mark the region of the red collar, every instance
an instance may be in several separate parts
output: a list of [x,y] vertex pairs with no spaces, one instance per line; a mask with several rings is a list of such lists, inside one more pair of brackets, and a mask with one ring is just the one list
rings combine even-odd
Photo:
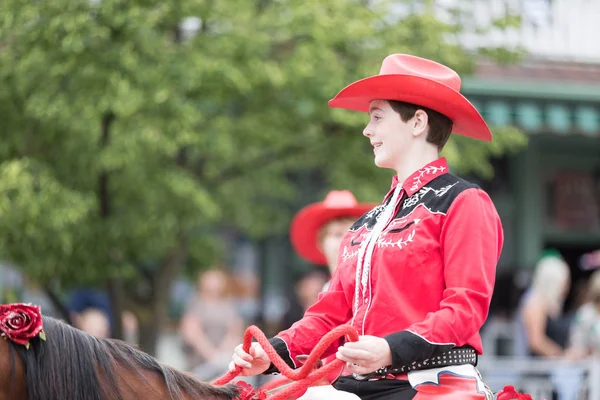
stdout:
[[[449,168],[445,157],[442,157],[428,164],[411,174],[403,183],[403,188],[409,198],[424,186],[439,176],[449,172]],[[392,180],[392,184],[390,190],[386,196],[386,200],[390,195],[398,184],[398,177],[396,174]]]

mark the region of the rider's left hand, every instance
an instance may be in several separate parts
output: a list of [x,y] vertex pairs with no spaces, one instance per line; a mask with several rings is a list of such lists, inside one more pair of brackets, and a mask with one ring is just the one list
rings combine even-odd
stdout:
[[383,367],[391,365],[392,361],[392,357],[391,350],[388,343],[385,339],[373,336],[366,335],[360,336],[358,342],[348,342],[338,348],[336,355],[337,358],[346,362],[349,370],[354,373],[359,374],[365,374],[373,372]]

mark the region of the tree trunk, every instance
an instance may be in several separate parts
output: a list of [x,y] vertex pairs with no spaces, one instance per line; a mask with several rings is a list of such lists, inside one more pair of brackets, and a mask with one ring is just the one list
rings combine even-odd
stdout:
[[[107,283],[107,289],[109,297],[111,309],[113,316],[111,336],[118,339],[123,339],[122,313],[123,307],[123,291],[121,283],[118,278],[110,278]],[[109,183],[109,175],[107,171],[101,171],[98,177],[98,188],[99,210],[100,217],[105,221],[111,217],[112,206]],[[109,111],[104,114],[101,121],[101,134],[99,144],[101,149],[106,148],[110,142],[110,131],[116,115]],[[111,258],[107,256],[107,261]]]
[[168,322],[168,312],[170,289],[173,281],[176,277],[186,260],[187,256],[186,239],[179,239],[174,249],[167,253],[161,262],[159,267],[154,277],[151,299],[147,303],[138,305],[136,315],[138,319],[139,335],[138,341],[140,349],[152,355],[156,354],[159,335]]
[[110,278],[107,283],[107,289],[110,301],[111,313],[113,314],[112,329],[112,338],[123,340],[124,336],[122,319],[124,299],[124,292],[120,280],[117,278]]
[[[170,290],[173,281],[186,261],[187,255],[187,241],[184,235],[176,239],[174,247],[163,258],[157,270],[153,276],[149,276],[152,288],[149,301],[144,304],[138,303],[136,315],[138,319],[138,344],[140,349],[151,355],[156,355],[158,340],[162,329],[168,322],[168,311]],[[185,167],[189,161],[186,148],[180,148],[175,159],[175,164],[181,167]]]
[[145,309],[140,313],[136,313],[138,320],[138,345],[141,350],[153,356],[156,356],[159,333],[160,329],[158,324],[160,319],[160,310],[154,297],[152,301],[143,306]]

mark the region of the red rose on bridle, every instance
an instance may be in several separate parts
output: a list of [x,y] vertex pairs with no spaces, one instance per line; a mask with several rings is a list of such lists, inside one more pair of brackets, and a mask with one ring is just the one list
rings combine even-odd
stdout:
[[29,304],[17,303],[5,304],[0,305],[0,335],[6,339],[10,340],[15,343],[23,345],[29,349],[29,341],[38,336],[45,341],[45,334],[43,330],[43,321],[40,307]]
[[505,386],[497,395],[496,399],[499,400],[532,400],[532,399],[531,395],[517,392],[513,386]]
[[266,392],[261,389],[257,393],[253,386],[243,381],[237,381],[233,383],[238,385],[238,395],[235,400],[265,400],[267,396]]

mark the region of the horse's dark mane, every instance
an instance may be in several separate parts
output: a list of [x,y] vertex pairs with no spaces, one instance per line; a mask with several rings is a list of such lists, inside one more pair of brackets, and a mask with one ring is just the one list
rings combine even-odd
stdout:
[[17,351],[23,363],[26,379],[29,400],[123,400],[123,396],[119,389],[117,377],[115,371],[118,365],[134,373],[143,381],[147,379],[142,373],[149,370],[162,376],[172,400],[182,399],[182,392],[199,399],[234,399],[237,394],[234,386],[230,385],[218,387],[197,380],[190,375],[175,370],[162,364],[152,357],[130,346],[123,341],[99,339],[50,317],[43,317],[47,342],[35,337],[28,349],[20,345],[12,344],[11,348]]

